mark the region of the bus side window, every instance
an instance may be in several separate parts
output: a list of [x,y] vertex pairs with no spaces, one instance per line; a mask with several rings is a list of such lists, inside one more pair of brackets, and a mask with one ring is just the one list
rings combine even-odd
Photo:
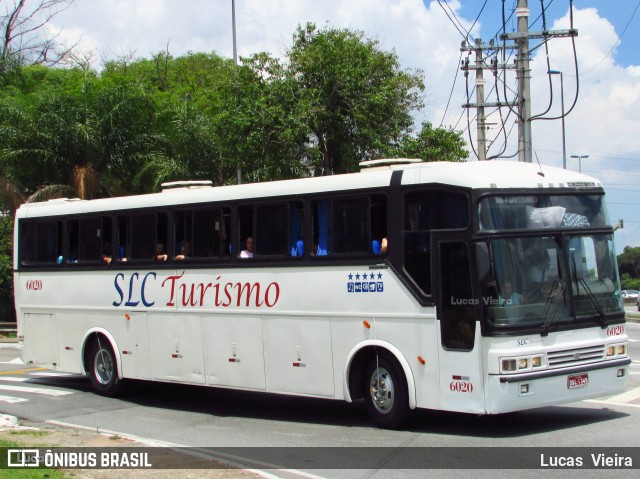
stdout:
[[370,236],[370,204],[368,196],[367,197],[353,198],[337,199],[333,201],[332,216],[332,253],[368,253],[371,249],[369,234]]
[[304,204],[301,202],[289,202],[289,242],[290,256],[295,257],[302,257],[305,251],[304,242]]
[[312,253],[317,256],[325,256],[329,254],[330,222],[329,224],[330,200],[325,199],[321,200],[313,201],[312,205],[313,217],[313,241],[314,243]]
[[176,211],[173,216],[173,228],[174,250],[171,256],[175,259],[180,260],[188,259],[191,255],[192,235],[192,211]]
[[104,261],[104,257],[110,257],[111,253],[105,253],[105,243],[109,243],[110,249],[111,235],[111,217],[95,217],[93,218],[71,219],[67,221],[67,241],[68,257],[67,262],[71,264],[88,263],[94,263],[98,261]]
[[22,264],[48,263],[55,264],[63,264],[63,243],[62,239],[63,229],[61,221],[35,221],[23,220],[22,233],[22,256],[21,260]]
[[117,257],[118,261],[125,262],[127,261],[128,247],[130,242],[129,239],[129,230],[130,232],[129,220],[130,218],[126,216],[119,216],[117,219]]
[[440,317],[442,344],[446,349],[465,350],[470,351],[474,346],[475,330],[476,326],[471,283],[471,277],[469,257],[467,246],[464,242],[440,243],[441,308]]
[[[254,225],[254,206],[242,206],[237,209],[238,230],[237,232],[238,250],[233,253],[233,256],[244,259],[253,257]],[[247,249],[247,239],[250,239],[251,246],[248,246],[252,249]]]
[[388,249],[387,236],[387,200],[385,195],[374,195],[371,199],[371,206],[370,210],[371,220],[371,253],[376,254],[386,254]]
[[405,198],[404,253],[404,269],[426,296],[431,294],[431,262],[432,258],[431,245],[431,232],[435,230],[466,229],[469,224],[469,209],[467,196],[463,193],[435,191],[421,191],[408,193]]
[[166,213],[155,213],[135,215],[131,216],[131,235],[130,239],[131,245],[131,259],[138,260],[151,260],[157,256],[156,252],[158,245],[162,245],[166,252],[168,247],[167,239],[168,239],[167,233],[168,223]]
[[256,209],[256,231],[254,236],[255,246],[255,253],[259,256],[285,256],[290,253],[289,236],[289,205],[285,203],[283,204],[278,204],[259,206]]

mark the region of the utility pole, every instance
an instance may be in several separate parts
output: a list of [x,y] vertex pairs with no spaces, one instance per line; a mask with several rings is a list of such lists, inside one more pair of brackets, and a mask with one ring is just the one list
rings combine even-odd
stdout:
[[476,39],[476,46],[479,47],[475,49],[476,57],[476,66],[479,67],[476,71],[476,99],[478,104],[477,117],[477,151],[479,161],[485,161],[487,149],[486,144],[486,122],[484,106],[484,85],[483,70],[481,67],[483,63],[483,51],[480,47],[482,43],[480,39]]
[[520,35],[516,40],[517,48],[518,109],[520,118],[520,122],[518,130],[518,159],[522,162],[532,162],[531,113],[531,104],[529,54],[529,38],[528,34],[529,30],[528,21],[529,15],[528,0],[518,0],[516,12],[517,20],[517,30]]
[[[233,45],[234,74],[234,78],[236,89],[236,111],[238,108],[238,60],[237,49],[236,26],[236,17],[235,0],[232,0],[232,23]],[[239,156],[236,144],[236,148],[237,176],[237,184],[242,184],[242,173]]]
[[[475,52],[476,64],[470,64],[468,59],[463,61],[461,67],[467,77],[469,70],[476,70],[476,103],[468,103],[461,105],[465,108],[477,108],[477,141],[478,145],[477,152],[479,160],[486,160],[487,150],[485,107],[508,107],[512,109],[517,109],[518,119],[518,159],[522,162],[532,162],[533,153],[531,127],[531,94],[530,83],[531,77],[529,39],[540,39],[546,41],[552,38],[577,36],[578,32],[572,28],[568,30],[557,30],[529,31],[529,15],[528,0],[518,0],[516,11],[517,21],[517,32],[500,35],[503,45],[497,45],[492,41],[485,45],[479,39],[475,40],[475,45],[462,41],[461,52]],[[484,81],[483,72],[484,68],[491,69],[496,76],[498,70],[503,70],[502,82],[506,82],[506,71],[512,69],[516,69],[517,91],[517,99],[494,102],[487,102],[484,98]],[[490,66],[485,64],[486,59],[484,52],[491,56],[503,50],[516,50],[517,54],[515,64],[498,64],[497,59],[492,59]]]

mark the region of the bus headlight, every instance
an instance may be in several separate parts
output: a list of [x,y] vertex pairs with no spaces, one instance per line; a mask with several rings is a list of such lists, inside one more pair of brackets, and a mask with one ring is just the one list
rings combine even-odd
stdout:
[[534,368],[540,368],[543,364],[543,355],[539,355],[535,356],[525,356],[510,358],[500,358],[500,373],[507,373],[519,371],[530,370]]
[[627,353],[627,343],[623,343],[621,344],[616,344],[607,346],[606,353],[606,357],[608,358],[612,358],[616,356],[625,356]]
[[511,372],[516,370],[516,360],[514,359],[502,359],[501,364],[501,371],[506,372]]

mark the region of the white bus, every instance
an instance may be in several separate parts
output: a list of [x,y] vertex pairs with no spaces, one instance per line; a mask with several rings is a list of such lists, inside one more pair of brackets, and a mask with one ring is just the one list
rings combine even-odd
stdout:
[[612,230],[607,217],[602,186],[596,179],[571,171],[516,162],[428,163],[375,160],[357,174],[221,187],[190,183],[171,184],[162,193],[87,201],[62,199],[22,206],[16,213],[14,270],[18,334],[24,362],[62,371],[89,375],[97,393],[114,396],[127,379],[160,381],[352,401],[362,397],[373,422],[379,427],[400,428],[415,407],[491,415],[623,392],[630,364]]

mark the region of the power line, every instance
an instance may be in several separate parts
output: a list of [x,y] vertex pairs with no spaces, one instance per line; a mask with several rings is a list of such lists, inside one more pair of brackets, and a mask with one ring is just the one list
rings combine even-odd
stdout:
[[615,172],[603,171],[583,170],[582,169],[582,173],[589,173],[598,174],[613,175],[631,177],[640,177],[640,175],[635,174],[623,173]]
[[579,74],[580,75],[585,75],[596,69],[604,60],[610,56],[613,51],[620,43],[623,37],[635,15],[640,7],[640,0],[634,10],[618,39],[603,58],[592,68]]
[[[640,162],[640,158],[628,158],[618,157],[606,156],[602,155],[590,154],[591,159],[592,158],[596,158],[607,159],[625,161]],[[553,153],[561,153],[561,152],[554,150],[543,149],[537,148],[538,151]]]
[[459,66],[462,59],[463,52],[461,50],[459,59],[456,66],[456,71],[453,82],[449,97],[447,102],[446,107],[444,112],[440,123],[440,127],[442,127],[442,125],[446,116],[452,97],[457,80],[458,74],[460,70]]
[[[460,23],[460,28],[461,27],[464,31],[465,29],[465,33],[462,32],[458,26],[458,25],[449,14],[446,9],[443,5],[441,1],[442,0],[437,0],[437,2],[456,29],[464,39],[465,39],[469,38],[470,34]],[[455,14],[452,9],[451,11],[455,17]],[[448,7],[446,0],[445,0],[445,5],[446,3]]]

